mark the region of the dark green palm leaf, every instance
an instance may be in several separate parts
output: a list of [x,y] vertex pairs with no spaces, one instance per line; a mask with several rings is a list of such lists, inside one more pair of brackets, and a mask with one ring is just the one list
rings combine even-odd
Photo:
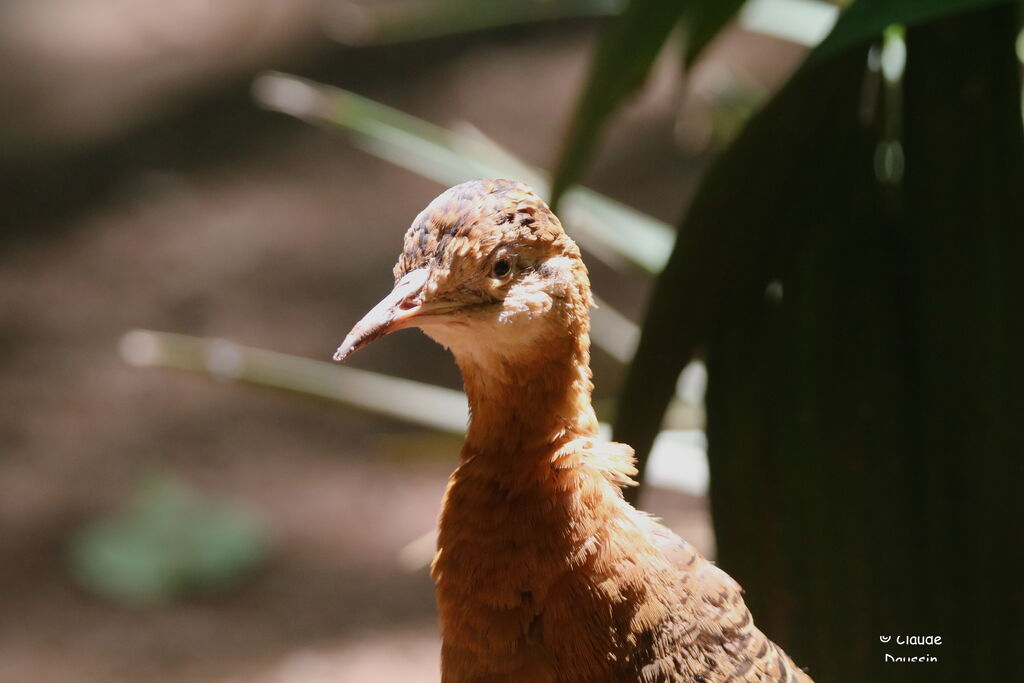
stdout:
[[[1020,66],[1013,49],[1020,25],[1017,2],[916,2],[857,2],[783,90],[753,119],[708,175],[682,225],[676,247],[657,283],[637,354],[620,401],[616,437],[645,452],[658,429],[679,369],[700,349],[706,349],[710,376],[707,406],[712,502],[720,560],[748,591],[748,602],[763,627],[821,682],[901,680],[939,682],[1005,679],[1002,657],[1021,637],[1021,590],[1013,581],[992,592],[988,576],[1017,576],[1023,568],[1012,544],[1024,534],[1019,487],[1024,432],[1019,428],[1024,372],[1017,350],[1024,342],[1024,271],[1014,264],[1024,250],[1024,144],[1020,113]],[[883,27],[895,23],[907,25],[907,67],[902,81],[904,174],[895,180],[878,171],[876,155],[883,126],[864,93],[884,98],[866,67],[866,52]],[[971,649],[965,657],[949,648],[930,652],[937,660],[913,670],[886,668],[878,634],[930,632]]]

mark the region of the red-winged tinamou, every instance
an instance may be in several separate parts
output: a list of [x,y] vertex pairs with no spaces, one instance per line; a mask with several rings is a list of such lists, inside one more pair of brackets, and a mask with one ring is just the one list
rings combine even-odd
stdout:
[[635,473],[632,448],[600,439],[591,400],[592,385],[589,364],[589,311],[592,301],[587,271],[578,249],[545,203],[525,184],[506,180],[483,180],[464,183],[442,193],[411,223],[395,270],[395,289],[357,324],[334,356],[339,361],[373,340],[398,329],[416,326],[452,352],[461,370],[471,410],[467,437],[443,501],[437,552],[432,566],[442,634],[442,680],[446,683],[744,682],[811,683],[811,679],[754,625],[738,584],[681,538],[624,500],[621,491]]

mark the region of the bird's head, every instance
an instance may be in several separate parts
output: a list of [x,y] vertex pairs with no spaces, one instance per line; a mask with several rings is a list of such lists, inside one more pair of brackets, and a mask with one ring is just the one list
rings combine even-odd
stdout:
[[575,336],[584,338],[589,326],[588,308],[591,302],[588,277],[578,249],[545,203],[525,184],[507,180],[473,180],[443,192],[418,215],[405,235],[404,249],[394,270],[395,288],[357,323],[333,356],[340,362],[364,345],[391,332],[409,327],[418,327],[441,344],[452,349],[457,358],[488,366],[488,360],[524,358],[549,344]]

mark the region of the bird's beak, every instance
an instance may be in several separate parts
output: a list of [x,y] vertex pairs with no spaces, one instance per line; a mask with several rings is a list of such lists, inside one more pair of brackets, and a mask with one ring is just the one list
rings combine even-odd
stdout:
[[371,342],[392,332],[409,327],[421,325],[429,320],[433,322],[440,322],[445,318],[445,314],[453,309],[453,305],[447,302],[422,302],[421,297],[428,275],[427,269],[421,268],[409,272],[396,284],[392,292],[371,309],[354,327],[346,337],[333,356],[334,361],[343,361],[353,353]]

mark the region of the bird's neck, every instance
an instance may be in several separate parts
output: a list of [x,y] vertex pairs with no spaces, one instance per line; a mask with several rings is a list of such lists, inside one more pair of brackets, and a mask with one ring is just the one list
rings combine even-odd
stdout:
[[591,403],[592,384],[589,363],[589,338],[584,321],[567,333],[535,345],[530,352],[518,355],[457,358],[462,372],[471,412],[471,419],[462,458],[492,460],[495,469],[527,466],[553,453],[567,442],[577,437],[597,435],[597,423]]
[[501,362],[456,352],[473,414],[460,464],[449,480],[439,522],[438,549],[432,568],[442,633],[442,679],[446,681],[552,681],[557,670],[577,681],[640,680],[611,670],[614,662],[627,661],[616,642],[623,629],[609,622],[624,594],[606,598],[599,592],[616,567],[633,562],[610,536],[632,527],[628,507],[619,490],[633,472],[630,448],[600,442],[590,398],[591,388],[587,334],[577,328],[568,338],[535,345],[529,358],[504,355]]

